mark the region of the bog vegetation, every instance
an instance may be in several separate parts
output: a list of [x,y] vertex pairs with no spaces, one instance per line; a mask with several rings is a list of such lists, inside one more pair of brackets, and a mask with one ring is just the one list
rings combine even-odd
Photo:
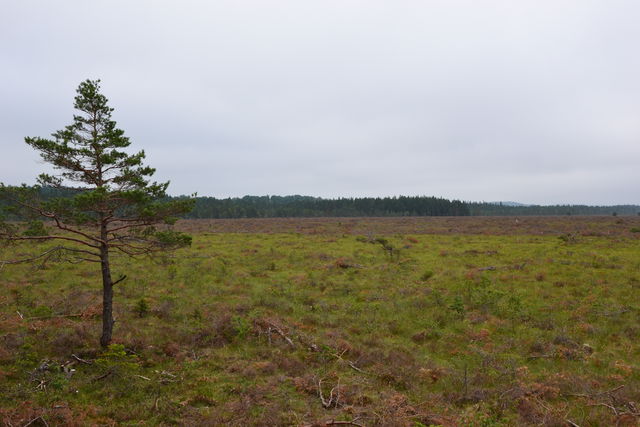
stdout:
[[[640,279],[639,217],[583,219],[450,219],[400,222],[394,219],[184,221],[177,226],[193,235],[193,246],[148,261],[115,256],[111,259],[114,273],[127,272],[130,279],[115,287],[114,317],[117,321],[112,345],[102,349],[95,340],[101,325],[100,271],[89,265],[49,261],[30,265],[3,266],[0,275],[0,419],[7,425],[24,425],[30,422],[53,425],[128,424],[165,425],[334,425],[339,422],[355,425],[446,426],[570,425],[575,426],[636,425],[640,415],[640,308],[637,296]],[[50,244],[26,242],[3,250],[2,256],[40,254]]]

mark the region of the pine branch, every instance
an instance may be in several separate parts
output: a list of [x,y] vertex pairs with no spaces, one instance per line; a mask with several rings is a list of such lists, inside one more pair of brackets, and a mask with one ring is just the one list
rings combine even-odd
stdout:
[[9,241],[25,241],[32,240],[38,241],[57,240],[61,240],[70,241],[97,249],[100,247],[83,240],[65,236],[48,235],[46,236],[7,236],[3,238]]
[[9,265],[27,263],[33,262],[38,260],[44,258],[43,264],[47,262],[52,256],[65,252],[81,253],[91,255],[99,259],[94,259],[82,258],[83,260],[95,262],[99,262],[100,254],[85,250],[81,249],[65,247],[66,246],[57,246],[37,255],[32,257],[15,260],[0,260],[0,269],[5,265]]

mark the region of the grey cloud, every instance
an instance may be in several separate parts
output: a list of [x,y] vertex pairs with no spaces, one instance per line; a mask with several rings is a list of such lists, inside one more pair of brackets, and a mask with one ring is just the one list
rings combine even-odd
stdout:
[[639,203],[636,185],[640,174],[634,166],[640,156],[640,59],[638,52],[640,5],[634,1],[407,1],[185,1],[181,2],[137,1],[55,2],[29,0],[5,4],[0,22],[0,138],[0,182],[31,182],[44,166],[22,141],[24,136],[45,136],[71,122],[73,90],[85,78],[101,78],[119,124],[132,139],[135,149],[144,149],[159,178],[172,180],[171,192],[221,196],[253,194],[305,194],[325,196],[424,194],[471,200],[514,200],[533,203]]

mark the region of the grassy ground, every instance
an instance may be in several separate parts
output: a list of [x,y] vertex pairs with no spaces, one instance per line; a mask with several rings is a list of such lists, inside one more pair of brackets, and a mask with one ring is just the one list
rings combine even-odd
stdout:
[[[99,349],[100,309],[99,270],[93,265],[5,266],[0,272],[0,419],[7,425],[114,425],[330,425],[349,421],[355,425],[442,426],[563,425],[584,426],[637,425],[640,415],[640,247],[637,218],[571,219],[500,219],[446,219],[446,223],[394,220],[312,220],[192,221],[181,225],[195,232],[193,247],[156,260],[113,259],[115,274],[126,273],[129,279],[117,286],[115,344],[108,350]],[[14,253],[35,253],[37,246],[28,245],[9,249]]]

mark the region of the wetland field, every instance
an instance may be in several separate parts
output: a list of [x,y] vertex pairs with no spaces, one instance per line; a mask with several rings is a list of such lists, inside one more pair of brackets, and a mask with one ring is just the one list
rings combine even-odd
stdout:
[[[194,236],[191,247],[152,258],[113,257],[113,276],[128,276],[114,288],[114,344],[105,350],[99,346],[101,303],[100,268],[94,263],[69,264],[51,259],[30,264],[4,265],[0,268],[0,423],[7,426],[66,425],[399,426],[636,426],[640,417],[640,217],[450,217],[191,220],[178,222],[177,228]],[[43,252],[44,243],[0,248],[0,259]]]

